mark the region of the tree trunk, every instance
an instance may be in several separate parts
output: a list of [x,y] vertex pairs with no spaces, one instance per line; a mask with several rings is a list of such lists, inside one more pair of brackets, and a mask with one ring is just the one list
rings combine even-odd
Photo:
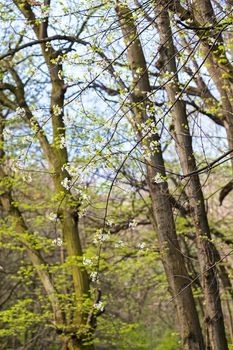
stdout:
[[[85,267],[77,263],[77,258],[82,264],[82,256],[83,256],[78,226],[78,218],[79,198],[74,198],[71,193],[70,188],[65,187],[61,184],[65,179],[69,181],[72,178],[64,168],[68,162],[68,154],[66,145],[62,145],[62,140],[65,140],[65,126],[63,118],[64,114],[64,101],[66,89],[64,80],[59,75],[59,71],[62,71],[62,63],[52,61],[62,53],[51,45],[47,49],[45,41],[40,44],[42,53],[49,72],[51,86],[50,107],[50,112],[52,123],[53,139],[52,144],[45,143],[41,136],[39,140],[49,164],[54,174],[53,179],[55,190],[55,194],[60,197],[63,193],[63,197],[59,204],[59,219],[61,223],[63,237],[67,245],[67,249],[68,257],[75,260],[71,267],[74,290],[76,297],[76,307],[71,327],[80,331],[79,337],[79,341],[73,340],[73,338],[71,343],[74,349],[90,349],[82,345],[88,335],[94,334],[92,324],[93,320],[87,325],[90,310],[86,310],[83,306],[86,300],[90,299],[90,288],[88,275]],[[25,17],[32,25],[35,35],[39,41],[42,34],[44,38],[48,36],[47,29],[49,23],[48,19],[42,22],[36,20],[36,16],[29,2],[21,0],[14,0],[15,4]],[[27,105],[24,96],[24,86],[21,82],[20,96],[23,106]],[[16,75],[15,80],[20,78]]]
[[[190,19],[192,19],[194,31],[199,38],[201,43],[201,49],[203,57],[207,64],[206,67],[221,97],[221,106],[219,109],[219,116],[225,127],[227,136],[229,150],[233,149],[233,102],[232,98],[233,92],[233,72],[232,57],[228,57],[232,52],[232,41],[230,32],[229,30],[228,39],[230,41],[225,44],[223,34],[224,29],[227,29],[229,23],[223,21],[221,22],[216,16],[210,0],[194,0],[187,5],[189,10],[185,10],[180,4],[180,1],[175,1],[174,4],[173,9],[182,19],[187,21],[187,25],[190,25]],[[198,29],[207,27],[205,36],[203,31]],[[233,158],[231,161],[232,169],[233,171]],[[230,48],[226,54],[226,47]],[[212,40],[210,41],[210,36]]]
[[95,348],[94,344],[85,345],[84,346],[83,341],[78,341],[78,340],[74,338],[71,338],[67,340],[65,344],[65,347],[60,350],[95,350]]
[[[228,349],[225,332],[223,315],[222,311],[215,265],[216,261],[215,247],[211,241],[210,232],[200,180],[198,175],[195,174],[189,178],[187,185],[187,189],[190,200],[196,232],[197,251],[202,279],[202,283],[205,300],[205,307],[206,345],[208,349],[215,350],[224,350]],[[173,116],[174,130],[173,134],[176,142],[176,148],[184,175],[196,170],[196,164],[192,147],[192,141],[189,129],[185,104],[178,96],[180,91],[175,56],[175,52],[170,24],[169,14],[165,8],[161,5],[155,8],[160,14],[157,20],[161,46],[161,57],[164,63],[164,71],[168,71],[173,77],[172,81],[165,85],[169,101],[173,104],[172,110]]]
[[[156,221],[158,238],[163,264],[167,277],[170,290],[176,307],[177,317],[180,326],[180,330],[182,341],[182,347],[184,350],[205,349],[198,317],[190,285],[190,280],[188,276],[183,255],[182,255],[177,238],[167,182],[163,158],[158,135],[155,133],[146,139],[146,147],[149,151],[149,144],[154,141],[158,148],[150,155],[150,159],[147,163],[147,179],[150,191],[154,216]],[[148,75],[145,58],[130,9],[124,4],[117,2],[116,11],[127,48],[128,60],[133,77],[133,93],[131,96],[131,104],[134,116],[135,133],[139,139],[143,136],[140,130],[141,125],[147,121],[151,122],[155,121],[153,112],[154,106],[147,96],[151,90]],[[163,180],[156,183],[155,179],[158,175]]]

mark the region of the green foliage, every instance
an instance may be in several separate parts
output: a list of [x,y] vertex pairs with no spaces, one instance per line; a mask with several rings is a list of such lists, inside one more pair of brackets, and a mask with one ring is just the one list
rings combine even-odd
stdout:
[[177,350],[181,349],[178,335],[177,333],[169,331],[167,331],[164,335],[161,341],[158,346],[155,347],[154,350]]
[[36,327],[40,324],[44,323],[47,319],[47,318],[51,316],[49,312],[45,312],[41,314],[36,312],[36,305],[34,304],[32,299],[29,298],[24,300],[20,300],[15,304],[11,307],[6,310],[0,312],[0,319],[3,326],[0,332],[0,337],[11,336],[16,336],[22,337],[29,328]]

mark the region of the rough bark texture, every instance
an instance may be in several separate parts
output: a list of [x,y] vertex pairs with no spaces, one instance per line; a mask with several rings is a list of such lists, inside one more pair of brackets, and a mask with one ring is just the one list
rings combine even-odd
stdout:
[[[216,259],[215,247],[211,241],[210,232],[201,185],[198,174],[194,174],[189,180],[187,185],[187,189],[190,200],[190,204],[192,208],[193,218],[196,231],[196,240],[198,257],[202,279],[202,283],[205,300],[205,304],[204,308],[205,314],[206,342],[207,349],[220,350],[224,350],[228,349],[225,332],[223,315],[222,311],[215,265]],[[165,85],[169,101],[173,104],[172,112],[173,116],[174,130],[173,135],[175,139],[177,151],[183,172],[185,174],[195,171],[197,169],[192,147],[192,140],[190,135],[185,103],[178,95],[180,91],[175,58],[175,52],[170,25],[169,13],[162,6],[158,6],[156,9],[160,14],[157,21],[160,38],[162,59],[164,63],[164,69],[173,75],[173,80]]]
[[[233,98],[232,100],[233,92],[233,67],[230,59],[229,58],[229,51],[226,55],[226,46],[222,34],[224,29],[228,27],[229,23],[224,23],[224,19],[220,24],[215,14],[210,0],[195,0],[189,3],[189,10],[185,10],[181,5],[179,0],[176,0],[171,7],[179,16],[183,20],[187,21],[188,26],[191,18],[193,26],[197,36],[200,38],[201,45],[201,49],[203,56],[206,61],[206,67],[220,95],[221,101],[221,110],[219,114],[220,118],[221,118],[227,134],[228,144],[229,150],[233,148]],[[232,56],[232,36],[230,32],[228,35],[229,39],[227,43],[230,45],[230,51]],[[206,28],[206,32],[198,28]],[[233,158],[231,162],[233,170]],[[225,194],[227,195],[232,189],[231,189]],[[212,97],[209,101],[213,100]]]
[[[170,291],[173,297],[176,306],[178,322],[179,322],[182,341],[182,347],[184,350],[197,349],[204,349],[204,345],[198,317],[191,289],[189,285],[190,282],[185,265],[185,262],[178,243],[175,227],[167,182],[165,180],[159,183],[155,183],[155,175],[159,175],[165,178],[165,169],[158,135],[155,134],[145,141],[148,148],[150,141],[155,141],[158,145],[157,149],[150,157],[147,167],[147,178],[152,201],[153,211],[157,226],[158,239],[163,262],[169,285]],[[127,48],[128,57],[128,61],[133,77],[133,84],[131,100],[135,121],[136,132],[140,140],[141,137],[140,124],[147,121],[151,117],[151,110],[153,110],[153,105],[147,96],[150,91],[150,86],[145,59],[136,28],[129,7],[118,2],[116,7],[116,11]]]
[[[63,236],[67,246],[68,257],[73,258],[77,258],[82,262],[82,250],[78,226],[78,215],[79,199],[73,198],[70,191],[65,189],[61,183],[65,178],[71,179],[68,173],[63,167],[68,164],[68,155],[66,147],[59,147],[62,138],[65,138],[65,127],[63,119],[64,99],[66,90],[64,80],[59,77],[59,71],[62,71],[62,64],[53,62],[59,56],[60,52],[55,50],[52,46],[46,47],[46,40],[40,44],[42,53],[48,69],[52,88],[50,102],[50,110],[52,122],[53,136],[52,144],[49,143],[41,128],[38,132],[38,137],[39,141],[53,173],[53,179],[55,191],[57,195],[64,193],[64,197],[59,208],[59,217],[61,224]],[[87,325],[89,318],[89,313],[83,309],[83,301],[90,296],[89,290],[90,288],[88,275],[86,269],[75,264],[71,265],[74,289],[76,296],[76,312],[67,332],[69,348],[76,349],[94,349],[94,345],[85,346],[86,337],[92,337],[94,331],[93,327],[94,321],[92,320]],[[15,4],[25,17],[32,25],[33,30],[38,40],[47,37],[48,18],[39,24],[29,2],[20,0],[14,0]],[[16,86],[11,86],[16,98],[16,107],[19,106],[25,110],[28,122],[31,127],[32,114],[24,96],[24,86],[17,73],[12,67],[11,74]],[[45,283],[45,275],[42,279],[44,287],[47,286],[46,292],[51,299],[51,294],[48,290],[47,282]],[[29,252],[30,258],[33,264],[34,255]],[[11,107],[15,109],[15,104]]]

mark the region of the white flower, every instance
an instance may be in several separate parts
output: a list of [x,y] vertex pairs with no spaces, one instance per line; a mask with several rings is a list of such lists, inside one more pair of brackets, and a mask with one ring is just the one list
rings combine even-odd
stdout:
[[141,242],[137,244],[137,247],[140,249],[144,249],[146,245],[145,242]]
[[52,242],[53,244],[58,246],[62,246],[63,242],[64,241],[60,238],[56,238],[58,239],[54,239]]
[[165,182],[165,180],[161,174],[159,173],[157,173],[154,177],[154,182],[158,184],[161,183]]
[[137,221],[135,219],[131,222],[129,222],[129,228],[130,228],[134,229],[137,225]]
[[62,149],[66,147],[67,146],[66,141],[64,136],[61,136],[60,141],[59,148]]
[[25,118],[26,113],[25,109],[20,107],[17,107],[16,110],[16,115],[23,118],[24,116]]
[[91,271],[90,277],[92,282],[98,282],[99,280],[98,276],[98,272],[96,271],[92,272]]
[[59,105],[54,105],[53,108],[53,112],[54,116],[58,116],[62,114],[62,110],[61,107],[57,106]]
[[[62,169],[63,171],[66,170],[69,174],[71,177],[75,177],[75,178],[79,176],[81,177],[83,175],[80,173],[80,169],[79,169],[73,165],[69,163],[65,164],[67,165],[63,165]],[[82,193],[82,192],[80,189],[79,191]]]
[[110,234],[109,232],[107,233],[103,233],[102,230],[97,230],[96,233],[95,237],[93,241],[94,244],[98,244],[99,242],[103,242],[108,240],[110,238]]
[[89,202],[90,198],[91,197],[86,194],[84,192],[82,195],[82,199],[85,201]]
[[107,220],[106,224],[110,227],[114,226],[113,225],[113,222],[111,220]]
[[70,180],[66,177],[62,182],[61,180],[61,185],[67,190],[71,189],[70,188],[71,182],[71,180]]
[[157,149],[158,145],[159,147],[159,142],[157,141],[151,141],[149,146],[151,150],[153,150]]
[[104,311],[104,306],[102,301],[98,301],[100,302],[96,303],[93,305],[94,309],[95,309],[102,312]]
[[46,42],[46,47],[45,51],[48,52],[50,47],[51,47],[51,43],[50,42]]
[[125,246],[125,243],[121,240],[119,240],[119,241],[115,243],[115,248],[120,248]]
[[92,260],[85,257],[83,257],[83,265],[86,266],[92,266],[93,265],[93,261]]

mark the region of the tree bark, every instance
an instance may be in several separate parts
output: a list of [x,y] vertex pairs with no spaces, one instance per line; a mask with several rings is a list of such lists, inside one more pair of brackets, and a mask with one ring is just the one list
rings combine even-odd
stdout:
[[[147,179],[150,191],[154,216],[156,221],[158,238],[163,264],[167,277],[170,291],[174,299],[180,330],[182,342],[182,348],[185,350],[196,349],[205,349],[198,317],[190,285],[190,280],[186,270],[184,258],[181,252],[176,233],[175,226],[169,193],[161,147],[160,147],[158,134],[154,133],[151,137],[147,138],[146,145],[149,150],[149,145],[153,140],[158,145],[156,151],[151,154],[147,167]],[[127,48],[128,61],[133,77],[133,85],[131,97],[131,105],[133,110],[135,130],[136,134],[140,140],[142,136],[140,129],[141,124],[151,120],[155,120],[151,113],[154,107],[152,103],[147,96],[151,92],[148,74],[144,55],[133,18],[130,9],[124,4],[117,2],[116,11]],[[156,184],[155,177],[159,175],[164,180]]]
[[[59,219],[61,223],[63,236],[67,246],[68,257],[78,259],[80,264],[74,262],[71,267],[72,272],[73,284],[76,297],[76,308],[74,318],[72,322],[71,329],[75,328],[74,335],[71,344],[77,347],[83,348],[86,340],[86,335],[90,334],[94,332],[93,325],[94,321],[92,319],[90,324],[86,324],[89,317],[89,312],[84,310],[83,303],[90,298],[90,287],[88,275],[84,266],[80,266],[83,254],[82,250],[78,225],[78,218],[79,198],[75,199],[72,195],[70,189],[65,189],[62,184],[63,179],[71,179],[69,174],[64,168],[68,162],[68,154],[66,146],[60,148],[60,143],[63,138],[65,139],[65,125],[63,119],[65,94],[66,90],[64,80],[59,76],[59,72],[62,71],[62,65],[59,61],[54,63],[61,53],[52,46],[46,47],[46,41],[40,43],[42,53],[49,72],[52,91],[50,99],[50,112],[52,123],[53,139],[52,144],[45,143],[42,133],[38,132],[40,142],[46,158],[53,173],[53,179],[56,195],[64,194],[59,210]],[[24,16],[32,25],[33,30],[38,40],[47,36],[48,18],[40,24],[36,17],[29,2],[22,0],[14,0],[15,4]],[[20,107],[26,107],[28,115],[30,111],[27,105],[24,95],[24,87],[20,80],[19,76],[15,75],[14,79],[21,94],[17,102],[23,103]],[[75,335],[75,331],[80,332],[78,341]]]
[[[197,251],[202,279],[202,283],[205,301],[204,309],[205,313],[206,345],[208,349],[217,350],[224,350],[228,349],[224,326],[224,322],[221,304],[215,264],[216,260],[215,248],[211,240],[210,232],[201,185],[198,174],[194,174],[188,181],[187,186],[187,190],[192,209],[194,223],[196,231],[196,237]],[[173,135],[175,139],[177,152],[179,157],[182,169],[184,174],[192,172],[197,169],[194,155],[192,147],[192,139],[190,134],[185,104],[179,96],[180,91],[175,56],[175,51],[172,36],[168,11],[162,5],[156,6],[156,10],[159,14],[157,21],[161,47],[161,57],[164,63],[164,71],[167,71],[174,76],[165,86],[169,100],[173,106],[172,110],[174,127]]]
[[[188,6],[189,10],[185,10],[181,5],[179,0],[175,0],[172,7],[173,11],[179,15],[181,19],[187,21],[187,25],[189,25],[190,18],[194,25],[195,34],[199,37],[201,44],[201,49],[203,56],[206,61],[206,67],[220,95],[221,101],[221,106],[219,109],[219,115],[223,122],[227,136],[229,150],[233,148],[233,101],[232,97],[233,93],[233,75],[232,56],[230,60],[228,55],[232,54],[232,39],[229,44],[224,42],[223,31],[230,25],[226,22],[222,22],[217,19],[210,0],[198,0],[190,1]],[[229,49],[226,55],[226,45],[230,46],[230,51]],[[200,28],[204,29],[206,27],[206,32],[198,29]],[[233,171],[233,158],[231,164]],[[226,195],[232,190],[230,190]]]

